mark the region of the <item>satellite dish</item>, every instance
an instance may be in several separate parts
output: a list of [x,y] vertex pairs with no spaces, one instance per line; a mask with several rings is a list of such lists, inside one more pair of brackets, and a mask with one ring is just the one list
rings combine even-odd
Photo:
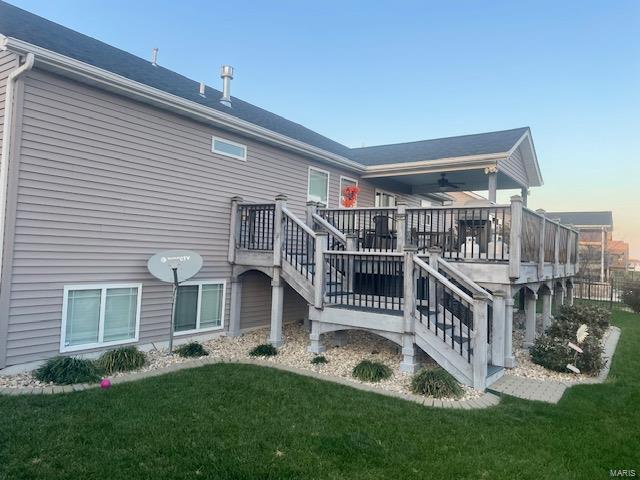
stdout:
[[[202,257],[198,254],[192,251],[184,250],[170,250],[158,253],[152,256],[148,261],[147,266],[150,273],[155,277],[164,282],[173,283],[177,282],[180,283],[194,276],[202,268],[203,262]],[[176,269],[177,278],[174,278],[174,269]]]

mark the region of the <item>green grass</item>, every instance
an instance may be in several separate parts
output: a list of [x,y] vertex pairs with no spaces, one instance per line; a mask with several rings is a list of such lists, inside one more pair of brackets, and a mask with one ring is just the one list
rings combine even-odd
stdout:
[[357,479],[385,478],[412,479],[609,479],[609,469],[640,469],[640,316],[617,312],[613,322],[624,329],[608,383],[572,387],[557,406],[505,397],[497,408],[475,411],[436,409],[264,367],[232,364],[218,364],[116,386],[107,391],[95,390],[52,396],[0,397],[0,479],[57,478],[115,479],[334,478]]

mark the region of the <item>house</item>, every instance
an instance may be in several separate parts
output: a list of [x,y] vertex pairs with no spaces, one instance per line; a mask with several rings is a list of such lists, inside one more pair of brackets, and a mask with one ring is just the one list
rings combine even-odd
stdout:
[[[190,80],[161,66],[154,55],[150,62],[0,1],[0,107],[3,115],[1,163],[0,370],[27,368],[58,354],[91,356],[118,345],[137,344],[143,348],[167,342],[171,323],[172,286],[158,281],[147,271],[146,260],[159,251],[181,248],[199,252],[205,263],[197,275],[179,287],[173,335],[178,342],[240,333],[269,325],[271,343],[282,344],[282,323],[306,319],[310,325],[310,351],[320,352],[325,332],[359,328],[383,336],[403,347],[403,371],[415,371],[420,348],[464,382],[481,390],[515,364],[512,345],[513,298],[520,290],[526,294],[527,343],[536,336],[536,300],[540,295],[545,325],[550,321],[551,302],[572,302],[572,278],[577,271],[577,232],[525,206],[522,196],[514,196],[508,205],[495,205],[496,190],[541,186],[542,179],[530,128],[352,149],[230,94],[233,69],[222,67],[223,91]],[[478,206],[453,206],[447,192],[487,189],[490,201]]]
[[586,211],[582,212],[547,212],[547,216],[557,219],[564,224],[571,225],[579,231],[580,265],[581,276],[591,280],[607,281],[610,275],[609,248],[613,233],[613,215],[611,211]]
[[619,274],[623,274],[629,270],[629,245],[627,242],[616,240],[611,240],[608,244],[608,262],[610,271],[612,275]]

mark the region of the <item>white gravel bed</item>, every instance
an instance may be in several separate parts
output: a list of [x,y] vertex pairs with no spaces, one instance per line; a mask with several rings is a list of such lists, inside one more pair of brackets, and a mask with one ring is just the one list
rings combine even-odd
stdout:
[[[289,324],[284,326],[284,344],[278,348],[278,355],[271,357],[257,357],[265,361],[343,378],[356,382],[374,386],[383,390],[409,394],[410,390],[411,375],[402,373],[399,368],[402,358],[399,347],[392,342],[378,336],[360,331],[345,331],[346,342],[344,346],[330,347],[335,334],[330,333],[323,336],[323,340],[328,349],[323,354],[328,360],[327,364],[313,365],[310,361],[315,355],[307,351],[309,340],[308,331],[300,324]],[[268,341],[269,329],[265,327],[234,338],[224,337],[202,343],[213,358],[229,360],[240,360],[252,358],[248,353],[253,347]],[[390,367],[393,371],[391,378],[375,383],[362,382],[352,377],[351,372],[358,363],[365,359],[380,362]],[[193,359],[167,354],[166,350],[155,349],[147,352],[147,364],[137,372],[155,370],[174,364],[187,362]],[[15,375],[0,375],[0,387],[42,387],[50,385],[37,381],[29,372]],[[464,395],[458,400],[466,400],[480,397],[482,393],[463,385]],[[115,373],[112,378],[132,373]]]

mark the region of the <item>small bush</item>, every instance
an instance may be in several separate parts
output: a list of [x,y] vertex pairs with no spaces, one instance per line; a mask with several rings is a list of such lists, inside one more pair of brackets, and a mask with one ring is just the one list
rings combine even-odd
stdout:
[[411,384],[412,393],[430,396],[438,398],[450,397],[457,398],[461,397],[464,392],[457,380],[453,376],[443,369],[439,367],[425,368],[421,370],[413,376]]
[[567,345],[570,340],[575,342],[575,339],[571,340],[546,335],[542,335],[535,340],[534,344],[530,349],[531,358],[533,362],[551,370],[568,373],[567,364],[573,364],[584,374],[597,374],[604,367],[603,351],[599,337],[589,335],[586,340],[579,346],[584,350],[582,354],[576,352]]
[[144,353],[138,350],[138,348],[134,346],[128,346],[105,352],[98,361],[98,366],[104,370],[108,374],[112,374],[116,372],[124,372],[139,369],[146,363],[146,358]]
[[198,357],[210,355],[207,351],[200,343],[196,342],[190,342],[175,349],[175,351],[179,356],[184,357]]
[[328,363],[328,359],[325,356],[321,355],[317,355],[319,356],[315,356],[311,361],[312,364],[317,365],[322,364],[326,364]]
[[626,286],[623,291],[622,298],[623,302],[628,306],[636,313],[640,313],[640,282],[634,282],[636,283],[631,283]]
[[586,324],[589,331],[589,337],[594,337],[601,339],[604,333],[609,326],[611,313],[607,310],[601,307],[589,305],[576,305],[562,307],[555,320],[546,332],[549,336],[576,342],[576,333],[581,324]]
[[81,383],[95,383],[100,381],[99,369],[93,361],[85,360],[71,357],[59,356],[49,360],[34,372],[34,377],[39,381],[63,385]]
[[249,353],[250,356],[262,356],[264,357],[277,355],[278,351],[273,345],[269,344],[262,344],[253,348]]
[[389,378],[392,374],[391,368],[381,363],[368,360],[363,360],[353,369],[352,376],[360,380],[370,382],[377,382]]

